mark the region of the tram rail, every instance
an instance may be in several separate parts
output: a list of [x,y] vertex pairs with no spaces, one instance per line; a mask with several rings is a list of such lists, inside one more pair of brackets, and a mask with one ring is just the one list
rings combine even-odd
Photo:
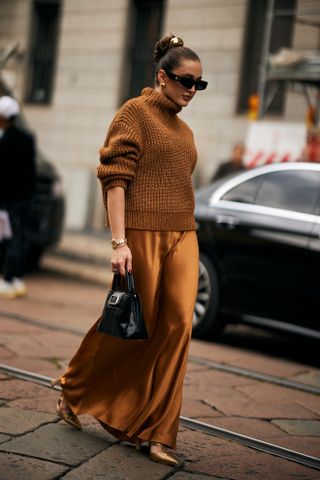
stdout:
[[[320,470],[320,458],[312,456],[306,454],[282,447],[278,445],[263,441],[254,437],[247,436],[239,433],[192,419],[181,415],[180,420],[180,424],[185,427],[194,431],[198,431],[207,435],[213,436],[236,442],[253,449],[257,450],[318,470]],[[47,376],[42,375],[12,367],[4,364],[0,364],[0,372],[10,377],[19,379],[30,382],[36,383],[48,388],[52,388],[50,384],[51,378]],[[61,386],[57,386],[53,387],[57,390],[61,390]]]
[[[263,382],[277,385],[286,388],[293,389],[320,396],[320,386],[299,382],[286,378],[263,373],[249,369],[211,360],[197,356],[189,355],[188,360],[190,363],[202,365],[206,366],[210,369],[241,376]],[[61,331],[83,337],[85,332],[79,329],[72,327],[59,325],[32,318],[31,317],[15,313],[3,311],[0,310],[0,316],[11,318],[20,322],[54,331]]]
[[282,377],[275,376],[258,372],[248,369],[227,364],[213,361],[205,359],[200,357],[194,356],[189,355],[188,360],[192,363],[204,365],[212,369],[237,375],[242,376],[269,383],[275,384],[280,386],[294,389],[317,395],[320,395],[320,386],[306,384]]

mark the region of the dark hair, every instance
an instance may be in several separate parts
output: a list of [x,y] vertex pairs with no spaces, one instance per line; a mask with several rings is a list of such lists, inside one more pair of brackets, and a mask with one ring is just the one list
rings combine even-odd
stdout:
[[184,46],[184,43],[182,39],[171,34],[161,38],[155,45],[154,59],[155,67],[155,80],[156,84],[160,84],[158,80],[157,75],[160,69],[167,70],[171,72],[176,67],[180,66],[182,58],[189,59],[195,61],[200,62],[200,59],[196,53],[192,50]]

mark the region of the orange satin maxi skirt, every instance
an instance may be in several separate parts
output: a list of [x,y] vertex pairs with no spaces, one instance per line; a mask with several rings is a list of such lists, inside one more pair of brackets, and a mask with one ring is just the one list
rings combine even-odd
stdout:
[[133,271],[137,290],[141,297],[143,311],[149,335],[149,340],[124,340],[104,334],[96,334],[97,321],[85,336],[66,373],[61,379],[64,397],[75,414],[89,414],[99,420],[103,427],[119,439],[133,442],[138,438],[143,441],[157,441],[175,449],[182,398],[182,390],[192,326],[193,312],[198,282],[198,246],[196,233],[192,231],[147,231],[128,229],[126,234],[133,258]]

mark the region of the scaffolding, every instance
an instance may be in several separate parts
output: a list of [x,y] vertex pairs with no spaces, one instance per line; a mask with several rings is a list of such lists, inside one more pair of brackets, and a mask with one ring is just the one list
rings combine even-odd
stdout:
[[[291,65],[271,65],[269,60],[270,54],[270,45],[273,22],[275,17],[289,17],[292,21],[315,28],[319,28],[319,40],[320,38],[320,23],[318,22],[298,17],[295,11],[288,12],[274,9],[274,0],[268,0],[266,20],[263,38],[262,54],[259,72],[258,88],[259,102],[259,112],[258,116],[261,120],[267,112],[270,106],[281,85],[302,91],[306,99],[307,104],[314,113],[314,126],[319,126],[320,116],[320,45],[317,46],[318,54],[311,58],[294,63]],[[312,102],[311,90],[316,89],[315,103]],[[270,91],[266,94],[266,88],[268,82],[271,86]]]

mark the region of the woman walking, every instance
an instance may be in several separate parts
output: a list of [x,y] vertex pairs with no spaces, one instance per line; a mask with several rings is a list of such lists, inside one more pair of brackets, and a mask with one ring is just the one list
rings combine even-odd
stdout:
[[175,449],[182,398],[182,390],[192,326],[192,320],[198,280],[198,249],[194,217],[194,198],[191,179],[197,156],[191,129],[176,115],[191,101],[197,90],[204,90],[208,83],[202,80],[202,69],[199,57],[178,38],[172,35],[163,38],[156,44],[155,53],[156,74],[155,88],[145,88],[140,96],[125,103],[112,122],[104,145],[101,149],[98,176],[102,184],[103,195],[112,236],[112,271],[125,275],[125,269],[133,271],[137,290],[140,294],[149,340],[123,340],[96,332],[97,322],[88,332],[64,376],[57,380],[62,385],[63,393],[58,402],[57,410],[60,417],[77,428],[82,429],[77,415],[87,413],[97,418],[104,428],[119,439],[135,443],[138,447],[143,441],[150,444],[150,459],[173,466],[180,461],[168,448]]

